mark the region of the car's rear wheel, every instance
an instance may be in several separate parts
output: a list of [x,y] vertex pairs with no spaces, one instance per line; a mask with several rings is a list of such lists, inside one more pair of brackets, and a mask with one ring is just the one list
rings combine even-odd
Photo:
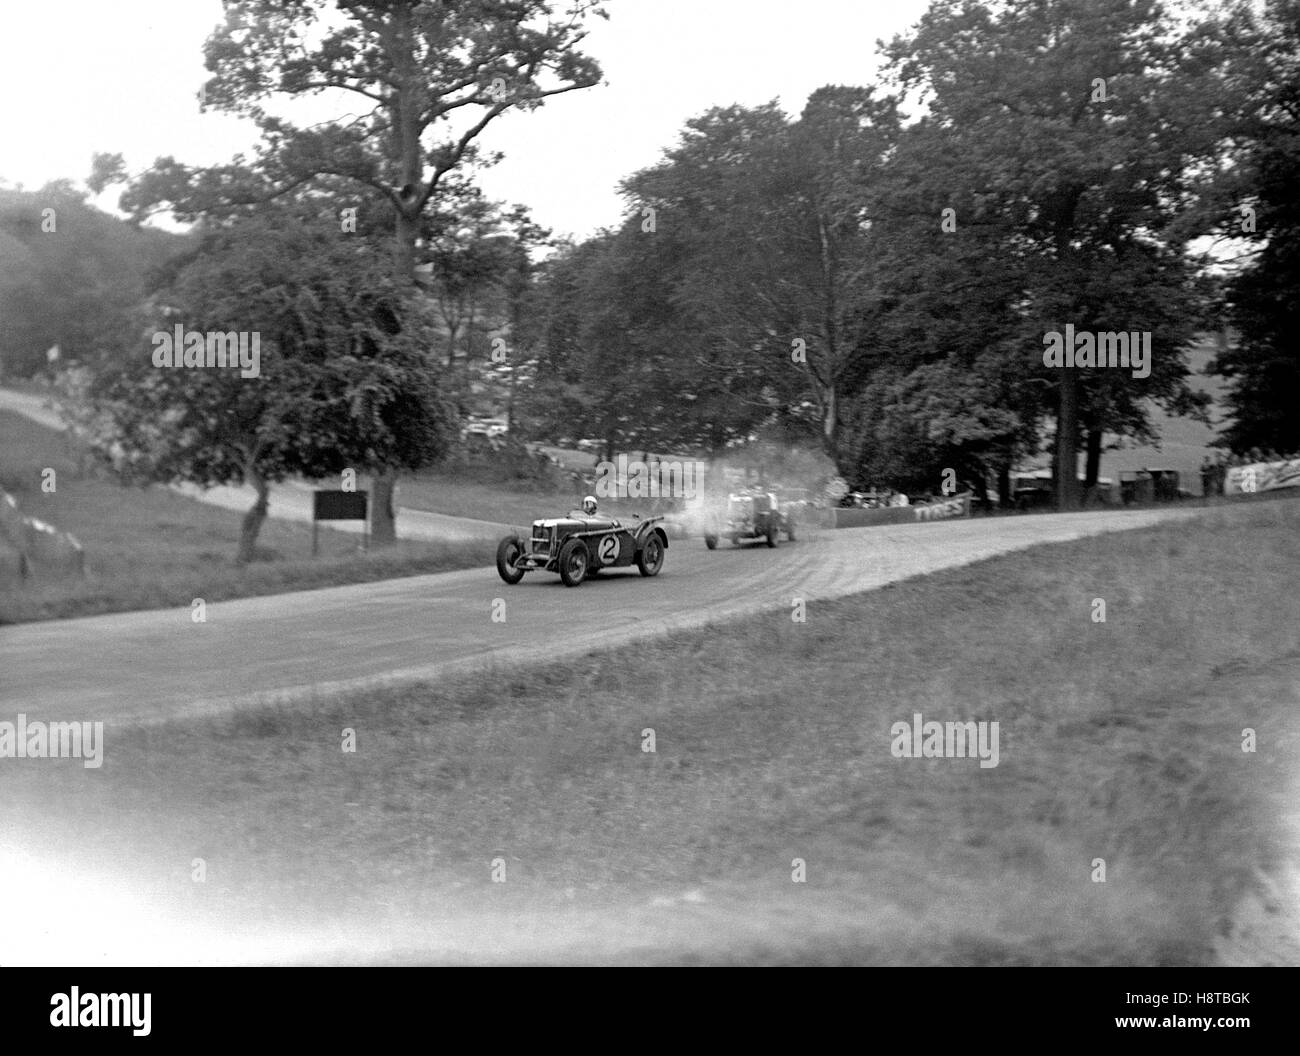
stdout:
[[558,567],[561,578],[565,585],[571,587],[580,585],[586,576],[590,563],[589,556],[585,543],[580,539],[569,539],[561,549],[558,558]]
[[511,585],[517,584],[524,576],[525,572],[514,565],[523,552],[522,544],[518,537],[511,536],[503,539],[498,545],[496,557],[497,570],[502,580]]
[[637,566],[642,575],[649,577],[657,575],[663,565],[664,551],[663,544],[657,535],[651,534],[646,540],[636,559]]
[[718,536],[711,534],[706,534],[704,538],[706,546],[709,550],[715,550],[718,544]]

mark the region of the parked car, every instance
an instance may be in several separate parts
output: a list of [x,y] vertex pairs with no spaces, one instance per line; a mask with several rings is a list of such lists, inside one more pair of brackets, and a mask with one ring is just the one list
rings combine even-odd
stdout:
[[1123,504],[1154,502],[1173,502],[1189,496],[1188,492],[1180,487],[1180,473],[1176,470],[1165,468],[1145,468],[1138,471],[1127,471],[1120,474],[1121,495]]
[[653,577],[661,570],[668,541],[659,516],[633,518],[635,523],[625,525],[618,519],[594,515],[575,510],[565,516],[534,521],[527,540],[515,533],[502,539],[497,549],[496,562],[499,575],[507,584],[516,585],[527,572],[539,569],[559,574],[565,585],[573,587],[607,569],[636,565],[642,576]]

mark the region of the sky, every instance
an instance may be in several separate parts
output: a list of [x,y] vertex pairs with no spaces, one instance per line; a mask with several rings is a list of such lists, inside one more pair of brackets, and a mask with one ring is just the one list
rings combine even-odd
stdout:
[[[928,7],[927,0],[689,0],[607,0],[608,22],[594,21],[584,49],[601,63],[608,85],[562,95],[534,113],[506,114],[480,137],[484,148],[506,154],[501,164],[480,174],[477,181],[490,198],[528,204],[539,224],[581,238],[618,221],[624,206],[616,191],[619,180],[655,162],[675,144],[686,121],[714,106],[779,101],[787,112],[797,115],[810,92],[825,84],[868,84],[879,66],[875,41],[906,31]],[[0,0],[0,179],[32,190],[58,177],[84,182],[93,152],[124,153],[128,171],[137,173],[165,154],[191,165],[220,164],[257,142],[252,124],[199,108],[197,92],[205,79],[203,42],[222,17],[220,0],[72,0],[55,5]],[[111,189],[96,202],[112,211],[121,189]],[[321,111],[318,120],[335,114],[333,107]]]

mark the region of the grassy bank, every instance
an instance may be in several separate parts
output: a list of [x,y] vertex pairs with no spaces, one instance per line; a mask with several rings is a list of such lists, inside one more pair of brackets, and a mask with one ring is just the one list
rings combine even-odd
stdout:
[[[1300,506],[1279,502],[1206,514],[1204,520],[1039,548],[852,598],[808,605],[806,624],[775,613],[574,661],[110,735],[103,770],[15,761],[0,768],[0,801],[9,834],[83,849],[83,862],[120,863],[129,846],[141,882],[185,905],[248,922],[347,920],[367,935],[400,919],[397,959],[422,957],[427,919],[460,911],[486,914],[476,933],[485,945],[516,923],[564,907],[573,930],[573,959],[584,960],[612,930],[637,946],[626,960],[982,964],[1202,964],[1222,956],[1238,906],[1281,871],[1300,869],[1288,823],[1300,726],[1293,692],[1300,675]],[[981,769],[974,759],[895,759],[889,729],[919,712],[928,720],[991,720],[1000,723],[1000,765]],[[190,859],[199,854],[221,871],[221,891],[190,883]],[[488,863],[499,856],[510,869],[507,885],[490,884]],[[356,754],[339,751],[344,727],[357,731]],[[791,883],[793,859],[806,862],[807,884]],[[1258,752],[1242,752],[1243,728],[1256,730]],[[641,751],[644,729],[655,730],[656,752]],[[1093,622],[1094,598],[1106,601],[1106,622]]]
[[[321,527],[319,558],[312,559],[311,526],[268,519],[260,532],[257,562],[239,568],[234,562],[242,514],[197,502],[160,487],[127,489],[104,477],[79,476],[61,435],[16,414],[0,411],[0,486],[14,496],[23,512],[75,535],[86,551],[88,574],[85,580],[40,576],[24,583],[10,560],[0,567],[0,624],[187,604],[197,596],[210,601],[359,582],[483,565],[492,561],[492,547],[483,543],[401,543],[395,547],[367,554],[358,550],[359,537]],[[55,492],[41,490],[42,470],[55,469]]]

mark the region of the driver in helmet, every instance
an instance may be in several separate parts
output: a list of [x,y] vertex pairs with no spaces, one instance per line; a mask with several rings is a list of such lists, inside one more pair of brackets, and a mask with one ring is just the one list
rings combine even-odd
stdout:
[[594,517],[597,513],[597,501],[594,496],[588,495],[582,500],[581,508],[584,514],[589,517]]

